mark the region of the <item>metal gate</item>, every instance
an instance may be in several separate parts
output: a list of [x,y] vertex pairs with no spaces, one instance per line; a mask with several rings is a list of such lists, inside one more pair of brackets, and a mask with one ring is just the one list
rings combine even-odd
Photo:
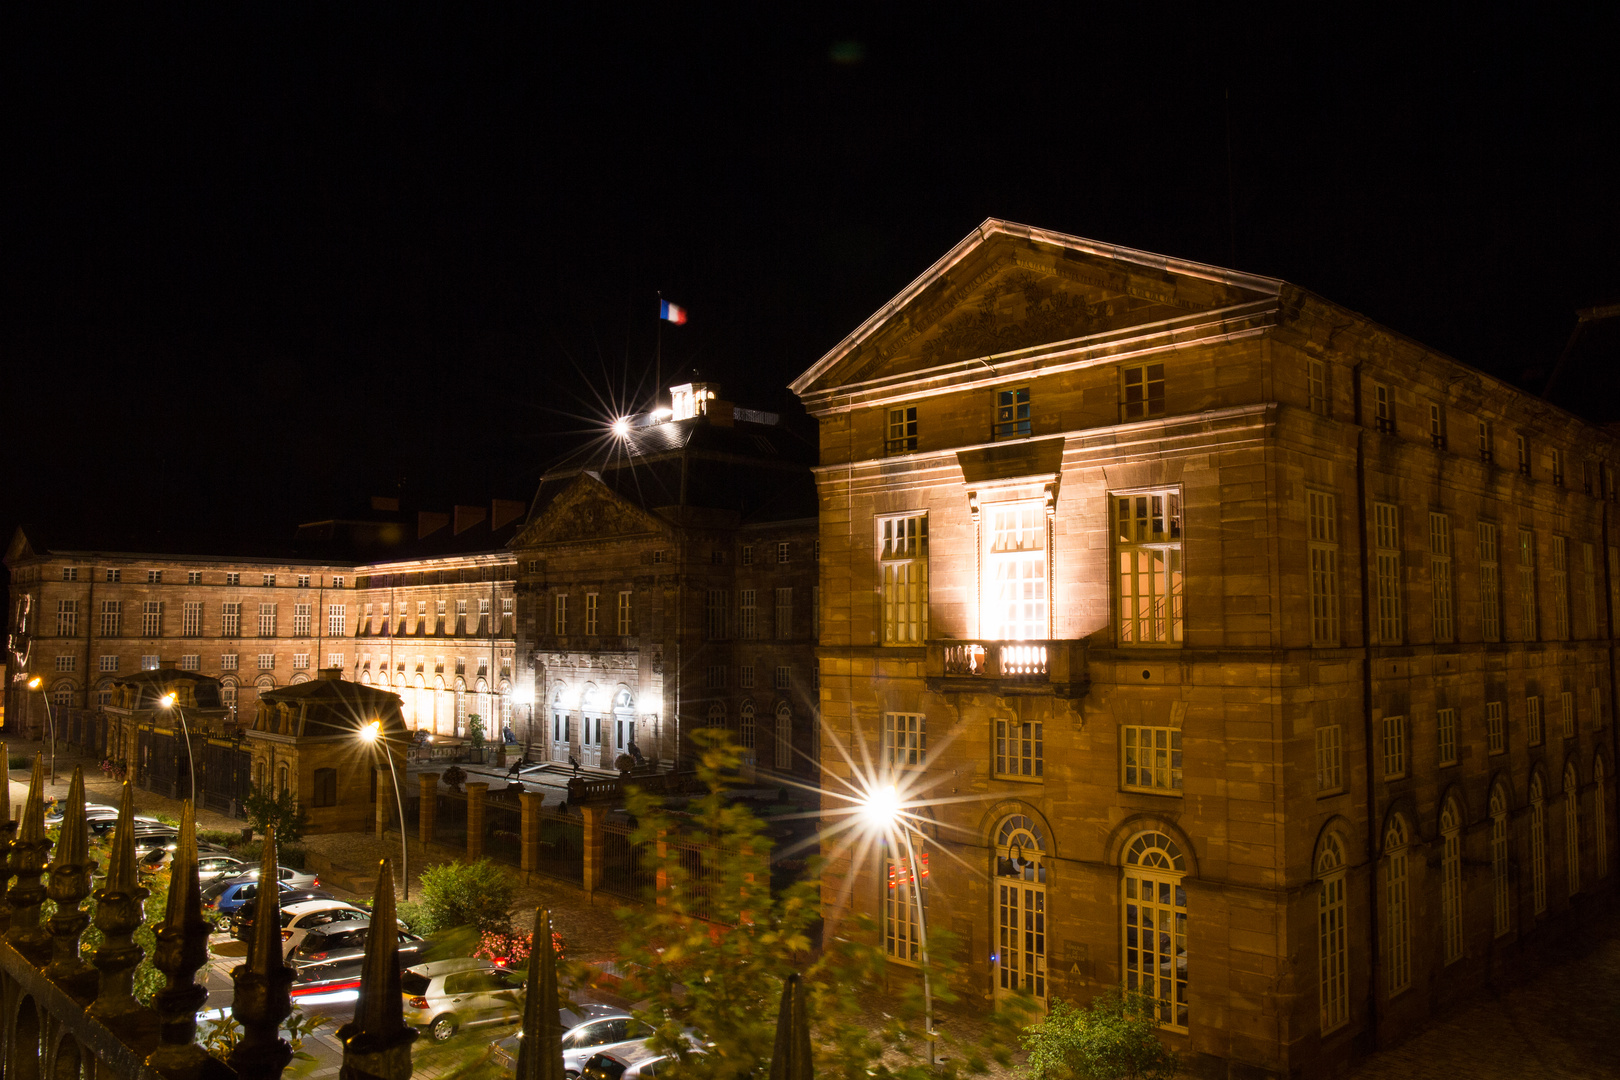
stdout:
[[205,808],[240,818],[246,817],[243,804],[251,789],[251,754],[245,747],[233,741],[209,738],[202,747],[198,784],[201,791],[201,802]]

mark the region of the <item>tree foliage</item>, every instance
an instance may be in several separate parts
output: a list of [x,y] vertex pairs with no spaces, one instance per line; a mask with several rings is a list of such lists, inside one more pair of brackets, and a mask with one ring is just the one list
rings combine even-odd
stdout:
[[262,835],[273,825],[276,830],[278,844],[292,844],[302,839],[310,824],[309,815],[299,805],[295,795],[290,788],[277,792],[267,785],[256,785],[243,802],[243,807],[254,830]]
[[477,937],[489,933],[505,933],[511,931],[510,911],[515,901],[516,886],[513,876],[505,869],[485,858],[473,863],[450,862],[429,868],[421,876],[419,910],[420,934],[439,933],[460,928],[471,928]]
[[1031,1080],[1168,1080],[1179,1071],[1179,1057],[1159,1040],[1154,1001],[1141,994],[1114,987],[1098,996],[1086,1009],[1053,996],[1049,1013],[1043,1021],[1025,1028],[1021,1040],[1029,1055],[1025,1070]]
[[[983,1056],[976,1047],[954,1046],[941,1073],[926,1065],[921,982],[910,969],[900,973],[904,988],[895,1000],[875,1001],[870,996],[885,983],[885,958],[869,918],[848,919],[840,936],[821,948],[820,867],[813,862],[803,879],[772,895],[769,868],[771,842],[759,817],[727,795],[740,760],[725,731],[698,731],[693,738],[701,753],[697,773],[708,790],[677,816],[647,794],[633,790],[627,803],[637,823],[630,839],[641,848],[641,866],[658,874],[656,894],[644,908],[622,909],[618,967],[625,974],[624,997],[638,1002],[637,1015],[655,1028],[654,1044],[677,1058],[659,1076],[724,1080],[767,1074],[784,978],[797,971],[804,979],[820,1077],[853,1080],[879,1075],[907,1078],[983,1070]],[[949,933],[932,933],[934,1001],[944,1005],[955,999],[948,987],[953,946]],[[706,1052],[696,1052],[681,1034],[687,1027],[700,1033]]]

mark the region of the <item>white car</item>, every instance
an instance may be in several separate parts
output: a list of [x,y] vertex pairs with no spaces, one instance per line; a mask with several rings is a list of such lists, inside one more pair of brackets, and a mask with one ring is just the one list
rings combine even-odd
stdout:
[[290,957],[293,952],[311,930],[343,921],[370,921],[371,912],[352,904],[337,900],[312,900],[289,905],[281,910],[281,934],[283,941],[284,956]]

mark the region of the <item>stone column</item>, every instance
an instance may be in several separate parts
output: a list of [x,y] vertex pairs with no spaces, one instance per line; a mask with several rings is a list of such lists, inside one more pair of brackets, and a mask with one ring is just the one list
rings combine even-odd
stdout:
[[419,819],[418,825],[420,841],[425,847],[432,841],[436,808],[436,794],[440,773],[420,773],[418,776],[420,788]]
[[469,862],[477,860],[483,856],[486,795],[490,785],[486,782],[470,782],[465,785],[467,800],[466,853]]
[[593,893],[600,887],[605,867],[604,836],[602,826],[606,811],[600,806],[586,805],[581,808],[583,823],[583,875],[582,884],[587,893]]
[[539,846],[541,835],[541,815],[544,799],[544,793],[524,791],[519,796],[521,812],[521,855],[520,868],[526,872],[532,872],[538,869]]

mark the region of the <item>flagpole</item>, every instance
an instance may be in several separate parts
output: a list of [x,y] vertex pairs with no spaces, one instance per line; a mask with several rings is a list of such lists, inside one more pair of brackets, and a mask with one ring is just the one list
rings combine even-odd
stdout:
[[656,318],[655,343],[655,365],[654,412],[661,406],[662,383],[661,368],[661,340],[663,319],[662,314],[662,293],[658,290],[657,295],[660,302],[660,312]]

